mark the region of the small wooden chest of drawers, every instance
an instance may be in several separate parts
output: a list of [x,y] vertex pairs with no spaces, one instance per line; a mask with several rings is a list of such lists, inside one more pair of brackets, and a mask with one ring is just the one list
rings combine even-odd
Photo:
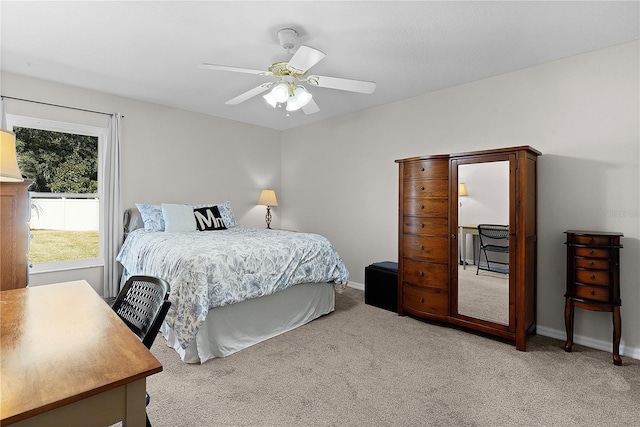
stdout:
[[574,307],[597,311],[613,312],[613,363],[617,365],[622,364],[619,354],[619,347],[621,332],[620,307],[619,251],[622,247],[619,240],[624,234],[618,233],[568,230],[564,232],[567,236],[567,273],[565,311],[565,320],[567,339],[565,346],[565,351],[570,352],[573,344],[573,327]]

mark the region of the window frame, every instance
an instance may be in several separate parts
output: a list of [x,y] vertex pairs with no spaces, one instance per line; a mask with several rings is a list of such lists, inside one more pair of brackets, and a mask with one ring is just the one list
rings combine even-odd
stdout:
[[98,191],[96,195],[99,201],[99,229],[98,258],[92,258],[36,264],[29,264],[29,274],[34,274],[104,266],[105,240],[104,234],[105,228],[105,221],[104,214],[105,210],[104,189],[104,156],[103,151],[107,140],[108,132],[107,128],[60,121],[36,118],[25,116],[6,114],[7,128],[12,131],[14,127],[21,127],[41,130],[96,137],[98,138]]

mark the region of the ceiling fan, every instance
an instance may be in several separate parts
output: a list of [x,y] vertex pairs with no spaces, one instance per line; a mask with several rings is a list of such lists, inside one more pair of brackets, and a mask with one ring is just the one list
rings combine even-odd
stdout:
[[[369,94],[373,93],[376,87],[375,82],[348,79],[315,75],[307,75],[307,71],[325,57],[325,53],[302,44],[289,61],[276,62],[270,65],[267,71],[205,63],[198,65],[199,68],[213,70],[243,73],[272,77],[276,77],[276,81],[264,83],[237,96],[227,101],[227,105],[236,105],[267,91],[270,91],[262,97],[274,108],[285,104],[287,112],[301,109],[306,114],[316,113],[320,110],[312,95],[301,83],[306,83],[310,86],[334,89]],[[281,46],[288,52],[295,47],[298,35],[296,31],[290,28],[285,28],[278,31],[278,36]]]

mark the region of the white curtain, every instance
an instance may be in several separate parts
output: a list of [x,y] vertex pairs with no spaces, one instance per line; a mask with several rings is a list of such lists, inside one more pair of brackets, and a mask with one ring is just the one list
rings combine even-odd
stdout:
[[0,98],[0,129],[2,129],[7,130],[7,126],[6,117],[4,106],[4,98]]
[[121,114],[115,113],[110,120],[104,158],[105,162],[104,187],[104,231],[105,244],[104,291],[105,298],[118,296],[121,271],[120,264],[115,260],[123,240],[123,221],[121,167],[121,147],[122,143],[121,132]]

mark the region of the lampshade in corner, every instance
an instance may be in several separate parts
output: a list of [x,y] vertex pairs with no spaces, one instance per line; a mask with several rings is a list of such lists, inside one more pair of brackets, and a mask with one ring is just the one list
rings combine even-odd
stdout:
[[274,190],[266,189],[268,190],[262,190],[260,196],[259,195],[258,205],[273,206],[278,206],[276,195]]
[[0,129],[0,181],[22,181],[24,180],[19,169],[17,161],[15,138],[15,133],[2,129]]

